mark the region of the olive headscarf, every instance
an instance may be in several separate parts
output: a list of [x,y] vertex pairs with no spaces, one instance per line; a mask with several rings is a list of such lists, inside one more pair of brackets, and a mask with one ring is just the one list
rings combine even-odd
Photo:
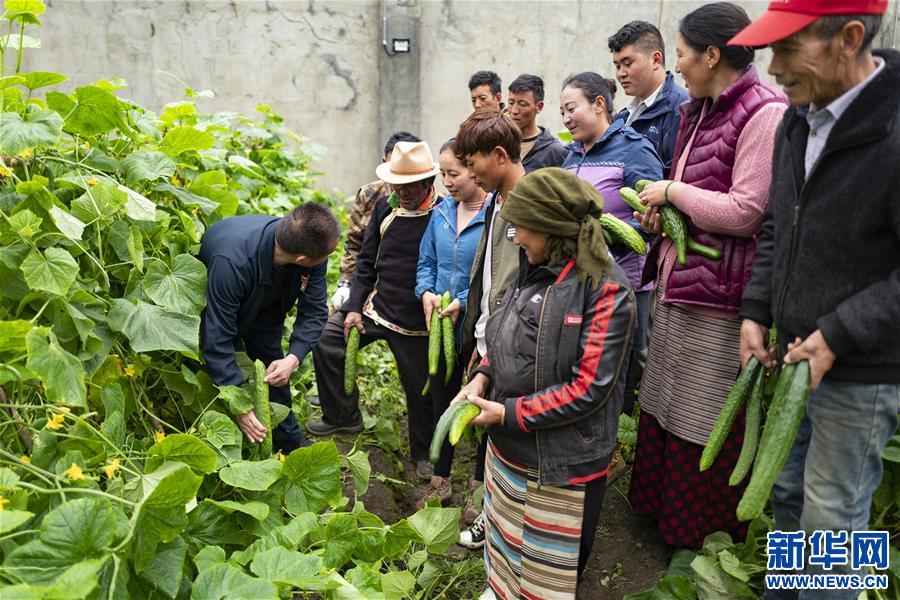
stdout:
[[603,275],[609,273],[610,259],[599,218],[603,211],[603,198],[592,185],[566,170],[555,167],[539,169],[522,177],[508,195],[502,205],[501,216],[513,225],[549,235],[547,258],[553,261],[568,257],[574,258],[582,278],[590,276],[596,286]]

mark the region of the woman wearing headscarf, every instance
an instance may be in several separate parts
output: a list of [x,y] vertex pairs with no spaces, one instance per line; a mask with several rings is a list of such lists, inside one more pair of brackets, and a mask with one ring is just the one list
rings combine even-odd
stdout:
[[635,318],[634,295],[621,268],[610,258],[598,219],[603,211],[603,199],[591,185],[561,168],[544,168],[522,177],[503,204],[501,216],[516,227],[515,242],[521,247],[519,272],[515,284],[507,291],[502,305],[489,319],[486,332],[487,354],[455,400],[467,399],[483,409],[472,423],[488,426],[484,505],[487,529],[485,551],[489,588],[481,598],[575,598],[577,582],[590,554],[605,487],[605,476],[616,441],[617,419],[621,407],[623,387],[620,375],[630,342]]

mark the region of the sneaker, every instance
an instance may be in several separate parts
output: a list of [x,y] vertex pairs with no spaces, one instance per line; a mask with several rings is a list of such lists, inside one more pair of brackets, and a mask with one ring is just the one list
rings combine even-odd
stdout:
[[613,457],[609,464],[607,474],[606,485],[612,484],[624,471],[626,464],[621,452],[617,449],[615,452]]
[[479,597],[479,600],[497,600],[497,597],[491,588],[487,588]]
[[314,407],[321,407],[321,402],[318,396],[314,395],[315,396],[308,396],[307,400],[310,405]]
[[358,423],[344,424],[333,424],[327,421],[323,418],[317,419],[309,419],[306,424],[306,428],[309,433],[318,436],[324,436],[340,432],[351,433],[360,433],[363,429],[363,424],[361,419]]
[[415,467],[416,475],[422,481],[430,482],[432,477],[434,474],[434,467],[428,460],[418,460]]
[[424,496],[417,504],[418,509],[424,508],[429,500],[437,499],[442,504],[449,501],[452,496],[452,489],[449,477],[432,476],[428,487]]
[[485,543],[485,537],[484,514],[478,516],[470,527],[460,533],[459,545],[471,549],[479,549],[483,547]]

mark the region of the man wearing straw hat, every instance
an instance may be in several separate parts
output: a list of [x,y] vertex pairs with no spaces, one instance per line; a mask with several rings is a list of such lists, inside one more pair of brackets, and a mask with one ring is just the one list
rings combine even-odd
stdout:
[[440,171],[426,142],[397,142],[390,160],[376,167],[376,175],[392,187],[392,196],[377,200],[358,257],[349,299],[329,320],[313,353],[317,384],[323,415],[321,419],[309,419],[306,429],[313,435],[326,435],[338,432],[356,433],[362,430],[362,416],[358,407],[359,393],[356,389],[348,396],[343,388],[346,341],[351,327],[360,330],[360,349],[381,338],[387,342],[396,360],[400,379],[407,401],[411,454],[417,465],[417,474],[424,480],[429,480],[432,473],[427,457],[433,422],[430,398],[423,398],[421,392],[427,380],[428,335],[420,300],[414,295],[419,248],[436,199],[433,181]]

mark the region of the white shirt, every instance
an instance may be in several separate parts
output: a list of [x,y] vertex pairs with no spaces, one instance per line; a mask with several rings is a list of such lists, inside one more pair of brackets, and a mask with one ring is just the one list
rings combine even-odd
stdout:
[[641,102],[636,96],[627,108],[629,113],[625,123],[626,126],[630,126],[635,120],[655,103],[665,83],[665,79],[663,83],[646,98]]
[[824,148],[831,130],[852,102],[856,99],[863,89],[884,67],[885,63],[883,59],[877,56],[873,58],[876,63],[876,69],[864,80],[834,100],[821,110],[814,110],[812,106],[806,116],[810,129],[808,136],[805,157],[805,170],[807,179]]
[[490,315],[490,296],[492,277],[491,269],[492,261],[493,231],[496,218],[500,211],[499,206],[495,206],[493,211],[491,220],[487,227],[486,238],[486,245],[483,265],[482,286],[482,294],[480,300],[480,316],[476,323],[474,332],[477,351],[482,358],[487,354],[485,337],[487,321]]

